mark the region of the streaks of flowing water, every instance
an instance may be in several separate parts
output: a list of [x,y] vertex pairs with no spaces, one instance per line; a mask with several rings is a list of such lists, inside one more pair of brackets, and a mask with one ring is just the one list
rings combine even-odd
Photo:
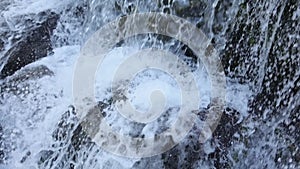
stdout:
[[[178,167],[197,168],[296,168],[300,165],[299,98],[300,79],[299,32],[300,3],[296,0],[286,1],[267,1],[263,2],[241,1],[236,0],[230,1],[219,0],[211,1],[200,0],[141,1],[130,0],[100,1],[95,0],[73,1],[28,1],[0,1],[1,16],[0,21],[0,70],[8,59],[3,57],[5,53],[21,40],[24,35],[44,21],[46,17],[39,17],[37,13],[50,10],[60,15],[58,24],[51,39],[54,50],[47,57],[28,65],[9,78],[1,81],[0,104],[0,168],[107,168],[163,168],[174,168]],[[82,133],[72,107],[67,107],[72,104],[71,95],[71,84],[75,62],[82,44],[97,30],[106,23],[120,16],[137,12],[148,12],[150,11],[168,12],[186,18],[203,30],[220,54],[225,70],[227,78],[227,106],[219,126],[214,134],[212,139],[201,145],[192,138],[198,138],[197,125],[182,143],[164,154],[145,159],[129,159],[113,155],[100,149]],[[152,46],[163,49],[173,50],[193,66],[194,62],[192,53],[181,44],[163,37],[152,35],[133,37],[119,44],[119,49],[125,49],[129,46],[140,48]],[[154,126],[132,125],[131,130],[122,131],[135,135],[139,135],[141,130],[145,134],[159,130]],[[110,121],[119,122],[114,124],[117,129],[125,125],[111,117],[107,117]],[[175,110],[169,110],[168,118],[162,119],[161,126],[173,118],[169,115]],[[204,70],[196,70],[203,73],[198,80],[206,80]],[[25,78],[27,71],[34,78]],[[205,116],[205,108],[198,116]],[[203,107],[209,103],[207,98],[204,102]],[[31,72],[41,72],[42,76]],[[107,114],[112,111],[108,106]],[[111,55],[118,52],[114,50]]]

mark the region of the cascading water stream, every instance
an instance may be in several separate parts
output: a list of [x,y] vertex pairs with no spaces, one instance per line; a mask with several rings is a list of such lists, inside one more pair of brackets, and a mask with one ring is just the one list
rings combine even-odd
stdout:
[[[150,168],[300,168],[300,46],[300,2],[296,0],[284,1],[260,1],[234,0],[230,1],[220,0],[211,1],[201,0],[159,0],[155,1],[121,0],[86,0],[48,1],[2,0],[0,4],[0,163],[0,169],[33,168]],[[144,99],[151,95],[149,91],[158,89],[164,91],[167,101],[168,108],[157,121],[150,124],[131,123],[119,115],[113,105],[118,101],[124,99],[123,95],[112,92],[110,88],[111,74],[121,61],[140,50],[152,48],[171,52],[190,67],[195,77],[201,98],[195,125],[185,138],[177,145],[164,153],[144,158],[131,158],[115,155],[102,149],[83,130],[84,123],[80,121],[76,107],[73,102],[72,84],[78,58],[88,39],[92,37],[97,30],[119,17],[143,12],[159,12],[172,14],[187,20],[201,29],[218,53],[226,76],[226,106],[220,121],[211,138],[204,143],[198,142],[202,120],[206,118],[212,92],[207,69],[188,45],[176,39],[152,33],[133,36],[118,43],[107,55],[102,67],[97,70],[95,83],[96,97],[104,119],[118,132],[135,137],[149,137],[162,132],[178,117],[179,102],[177,93],[179,86],[170,75],[153,69],[141,72],[131,81],[129,91],[132,103],[141,111],[147,110],[151,105]]]

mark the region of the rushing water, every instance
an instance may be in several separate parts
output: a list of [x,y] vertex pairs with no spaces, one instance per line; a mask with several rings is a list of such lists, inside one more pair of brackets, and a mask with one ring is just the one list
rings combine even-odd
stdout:
[[[13,74],[1,79],[0,108],[0,168],[7,169],[22,168],[26,169],[41,168],[179,168],[300,168],[300,162],[300,39],[300,2],[296,0],[284,1],[272,0],[268,1],[218,0],[213,1],[197,0],[148,0],[144,1],[132,0],[69,0],[65,1],[55,0],[2,0],[0,4],[0,70],[11,63],[7,54],[19,49],[25,37],[36,36],[39,42],[41,37],[49,37],[52,49],[46,52],[48,57],[41,57],[25,64]],[[226,76],[226,108],[213,137],[203,144],[197,143],[197,124],[182,142],[170,150],[162,154],[147,158],[128,158],[117,156],[103,150],[79,132],[79,123],[73,106],[72,93],[73,74],[80,50],[88,38],[102,26],[118,17],[138,12],[151,12],[170,13],[189,20],[204,32],[219,54]],[[205,113],[205,109],[209,104],[210,89],[206,70],[194,60],[195,55],[186,46],[175,40],[152,34],[147,34],[126,39],[109,53],[110,59],[106,60],[103,69],[98,70],[96,81],[107,83],[102,86],[96,86],[98,101],[107,101],[113,94],[107,90],[114,66],[129,54],[142,48],[153,47],[171,51],[191,66],[201,93],[201,112]],[[149,95],[149,91],[157,88],[163,90],[168,99],[167,105],[171,108],[161,120],[164,122],[146,125],[130,124],[114,114],[112,109],[106,112],[114,115],[105,118],[117,131],[132,135],[151,135],[162,130],[176,117],[176,107],[179,101],[176,92],[179,88],[169,75],[153,70],[140,73],[132,82],[131,95],[134,104],[142,111],[150,107],[143,99]],[[25,40],[33,51],[41,46]],[[41,26],[46,30],[30,32]],[[13,61],[13,66],[24,62]],[[57,24],[51,24],[54,19],[57,18]],[[48,47],[46,39],[42,44]],[[49,33],[53,25],[53,33]],[[43,27],[44,21],[48,24]],[[44,52],[35,52],[42,55]]]

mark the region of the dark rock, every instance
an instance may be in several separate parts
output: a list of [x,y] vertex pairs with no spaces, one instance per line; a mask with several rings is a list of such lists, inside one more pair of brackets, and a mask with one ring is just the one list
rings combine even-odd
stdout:
[[239,112],[232,108],[227,107],[225,111],[222,116],[217,128],[216,129],[213,134],[213,137],[219,140],[219,143],[223,146],[221,147],[227,148],[231,146],[231,142],[233,139],[233,135],[238,132],[240,131],[241,123],[239,120],[240,115]]
[[72,167],[74,161],[76,161],[78,155],[76,151],[71,143],[71,139],[74,131],[78,124],[77,123],[77,118],[75,115],[75,110],[73,106],[70,106],[68,111],[65,112],[62,116],[56,127],[55,131],[52,134],[53,140],[55,141],[51,148],[48,149],[55,149],[55,151],[51,150],[42,150],[39,154],[39,161],[38,159],[39,168],[71,168],[71,165]]
[[28,150],[25,155],[24,155],[20,161],[20,163],[24,163],[31,154],[30,150],[29,152]]
[[207,4],[205,2],[197,0],[190,0],[190,2],[188,6],[182,6],[177,3],[174,3],[174,5],[175,13],[179,16],[184,18],[193,17],[200,18],[198,17],[203,17],[203,16],[205,12],[206,7],[207,9]]
[[2,139],[3,135],[3,129],[0,123],[0,149],[1,147],[0,152],[0,163],[1,165],[4,161],[4,159],[5,155],[3,149],[2,151],[3,137]]
[[51,156],[54,152],[51,150],[43,150],[39,152],[38,155],[38,165],[40,165],[50,158]]
[[[299,22],[299,18],[295,17],[300,4],[297,0],[290,1],[283,1],[275,5],[273,9],[274,12],[268,17],[268,22],[264,23],[262,19],[256,19],[256,17],[261,16],[267,5],[263,4],[256,6],[256,4],[241,4],[236,21],[234,26],[234,30],[230,36],[225,49],[225,55],[223,58],[223,62],[227,68],[226,72],[229,77],[238,79],[240,83],[248,83],[251,87],[253,84],[254,95],[248,106],[248,110],[252,121],[255,125],[255,131],[245,139],[243,143],[247,149],[237,158],[249,159],[248,163],[237,160],[246,168],[256,167],[263,168],[286,168],[290,163],[296,165],[292,168],[299,168],[299,160],[296,154],[299,154],[299,130],[297,130],[299,113],[299,101],[300,87],[299,67],[300,63],[299,52],[299,39],[298,37],[300,28]],[[249,17],[251,22],[246,23],[242,15]],[[258,160],[263,164],[254,164]],[[246,14],[243,10],[249,11]],[[265,25],[267,28],[262,29]],[[243,142],[241,139],[239,143]],[[268,163],[272,161],[275,163]]]
[[[230,168],[231,165],[228,158],[227,160],[228,148],[233,145],[231,143],[234,139],[233,135],[241,130],[241,124],[242,123],[238,122],[239,116],[239,112],[232,108],[227,107],[222,117],[218,126],[214,132],[212,138],[208,140],[204,144],[199,142],[199,137],[201,129],[201,124],[195,124],[190,132],[183,141],[170,150],[162,154],[162,158],[163,162],[165,168],[194,168],[200,160],[205,163],[209,163],[216,168]],[[214,152],[206,152],[203,147],[208,145],[205,144],[210,144],[210,146],[214,148]],[[202,110],[198,115],[198,117],[201,121],[205,120],[205,117],[202,117],[206,110]]]
[[[58,24],[56,29],[58,33],[59,34],[54,34],[52,38],[54,47],[59,47],[67,45],[78,45],[83,44],[87,39],[83,36],[86,36],[86,32],[84,32],[84,25],[88,22],[89,18],[88,16],[92,16],[88,13],[91,11],[89,1],[74,1],[74,3],[72,3],[66,6],[64,11],[63,11],[59,14],[64,16],[65,17],[61,17]],[[102,11],[101,7],[99,10]]]
[[168,169],[179,168],[179,161],[181,153],[180,154],[180,149],[177,148],[173,148],[167,152],[163,154],[162,153],[162,158],[164,166],[164,168]]
[[161,160],[161,156],[157,155],[155,156],[144,158],[143,158],[135,163],[132,168],[137,169],[147,169],[160,168],[164,168],[163,165],[163,161]]
[[55,141],[63,142],[67,142],[71,137],[71,133],[72,133],[76,125],[77,119],[75,115],[75,111],[73,107],[71,105],[70,110],[66,111],[62,116],[59,122],[55,131],[53,132],[52,137],[53,137]]
[[7,82],[11,82],[18,83],[24,82],[30,80],[41,78],[45,76],[51,76],[55,74],[46,66],[44,65],[39,65],[34,67],[26,68],[22,69],[16,76],[7,79]]
[[11,92],[15,94],[19,94],[23,92],[29,92],[21,89],[26,87],[23,86],[19,84],[29,81],[27,80],[32,80],[44,77],[45,76],[52,76],[54,73],[47,67],[43,65],[39,65],[39,66],[27,68],[22,69],[19,73],[14,76],[8,78],[4,80],[5,81],[1,84],[0,85],[0,94],[4,92]]
[[234,134],[239,133],[241,132],[242,128],[242,124],[239,120],[240,115],[239,112],[232,108],[227,107],[221,118],[220,122],[218,126],[213,134],[214,142],[216,142],[216,148],[214,152],[210,154],[209,153],[209,158],[213,159],[215,168],[230,168],[231,164],[230,163],[230,159],[228,159],[228,150],[232,145],[233,147],[233,142],[235,139]]
[[[234,22],[230,25],[226,31],[227,35],[227,41],[224,49],[221,53],[222,62],[224,67],[224,70],[227,76],[233,79],[237,79],[238,83],[246,83],[253,82],[257,81],[258,76],[258,72],[261,57],[260,56],[261,52],[267,49],[262,48],[264,41],[258,38],[266,32],[261,32],[261,24],[260,20],[255,19],[257,16],[262,14],[264,9],[254,6],[254,4],[249,4],[248,3],[250,9],[257,9],[248,11],[244,6],[248,4],[245,1],[245,3],[240,4],[239,10]],[[253,45],[259,44],[258,50],[253,50]],[[248,20],[253,20],[253,22],[247,23],[247,18],[251,18]]]
[[1,38],[0,40],[0,51],[3,51],[4,49],[4,42]]
[[53,12],[42,12],[37,15],[47,15],[47,19],[26,33],[26,36],[18,42],[10,49],[5,53],[4,58],[9,58],[1,71],[0,78],[3,79],[15,73],[15,72],[28,64],[33,62],[43,57],[46,57],[52,50],[51,39],[50,39],[54,29],[56,28],[57,22],[59,18],[59,15]]
[[[280,110],[284,109],[289,106],[289,103],[293,100],[295,95],[300,92],[300,79],[299,74],[300,59],[297,55],[300,51],[298,46],[299,42],[299,38],[295,37],[300,34],[300,29],[299,20],[293,19],[293,13],[297,11],[297,7],[300,5],[299,1],[289,1],[286,5],[283,11],[281,18],[275,18],[280,20],[280,24],[276,31],[274,35],[274,40],[271,47],[266,60],[265,70],[264,70],[260,88],[260,90],[250,104],[251,111],[258,116],[263,116],[264,113],[271,117],[277,114]],[[290,87],[285,85],[290,82]],[[290,37],[285,35],[292,35]]]
[[0,1],[0,11],[2,11],[6,9],[8,5],[10,5],[11,2],[9,1]]

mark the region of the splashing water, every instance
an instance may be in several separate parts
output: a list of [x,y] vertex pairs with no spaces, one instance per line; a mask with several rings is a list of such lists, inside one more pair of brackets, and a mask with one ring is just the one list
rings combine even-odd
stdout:
[[[14,54],[14,50],[21,50],[23,60],[27,52],[22,52],[21,41],[29,42],[26,48],[42,50],[30,40],[47,38],[50,31],[52,13],[58,14],[57,24],[49,36],[51,47],[46,55],[26,64],[14,72],[14,74],[0,80],[0,168],[6,169],[25,168],[177,168],[300,168],[300,162],[300,57],[299,53],[300,7],[299,1],[267,1],[263,2],[241,1],[170,0],[148,1],[123,0],[103,1],[88,0],[48,1],[43,0],[33,1],[18,0],[12,1],[0,1],[0,70],[10,63],[10,56]],[[138,110],[145,110],[149,108],[148,98],[152,90],[159,89],[165,92],[168,108],[157,121],[147,125],[129,122],[119,116],[112,105],[113,94],[109,89],[113,71],[117,64],[132,53],[149,47],[171,51],[187,64],[193,71],[201,97],[201,101],[195,124],[190,132],[179,144],[162,154],[145,158],[128,158],[115,155],[105,151],[91,140],[82,130],[72,98],[72,85],[75,66],[83,44],[101,27],[120,16],[149,11],[173,14],[188,20],[202,30],[219,53],[226,76],[226,107],[219,124],[212,137],[204,143],[198,142],[202,121],[205,117],[210,103],[211,90],[209,79],[205,65],[197,60],[195,55],[188,46],[174,39],[160,35],[151,34],[139,35],[126,39],[115,46],[109,54],[102,67],[97,70],[95,85],[97,101],[101,102],[104,118],[117,131],[135,137],[150,137],[167,129],[177,116],[178,100],[178,85],[168,74],[154,70],[140,72],[131,82],[129,90],[131,102]],[[42,52],[35,52],[36,56]]]

